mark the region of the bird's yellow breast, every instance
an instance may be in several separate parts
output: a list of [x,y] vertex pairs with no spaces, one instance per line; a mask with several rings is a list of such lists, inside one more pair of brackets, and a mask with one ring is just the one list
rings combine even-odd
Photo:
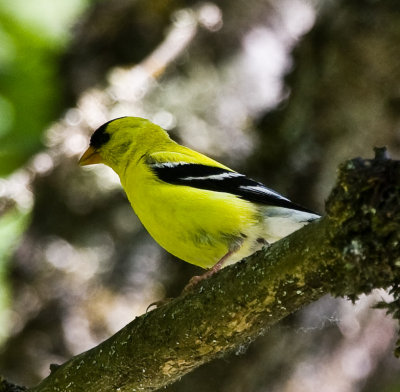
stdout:
[[135,212],[147,230],[156,241],[169,252],[181,259],[190,263],[206,268],[212,267],[222,257],[227,253],[235,242],[242,241],[252,234],[259,223],[259,218],[253,204],[227,193],[210,191],[186,186],[173,185],[160,181],[144,163],[139,163],[129,166],[121,180],[122,185]]

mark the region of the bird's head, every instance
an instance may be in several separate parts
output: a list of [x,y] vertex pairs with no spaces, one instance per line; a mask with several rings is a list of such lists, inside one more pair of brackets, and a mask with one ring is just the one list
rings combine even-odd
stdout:
[[106,164],[119,173],[120,169],[126,167],[127,163],[140,157],[147,152],[156,149],[158,145],[161,146],[167,142],[172,142],[167,133],[160,127],[143,118],[135,117],[122,117],[110,121],[102,125],[92,134],[89,147],[85,152],[80,159],[79,164],[83,166],[100,163]]

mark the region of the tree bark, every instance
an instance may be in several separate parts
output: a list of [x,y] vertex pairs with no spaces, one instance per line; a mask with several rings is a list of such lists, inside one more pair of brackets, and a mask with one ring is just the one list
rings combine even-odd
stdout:
[[397,287],[400,276],[400,162],[387,159],[384,150],[378,150],[374,160],[353,159],[341,165],[337,183],[327,202],[327,215],[267,248],[224,270],[196,286],[194,290],[134,320],[116,334],[98,346],[73,358],[57,368],[30,392],[67,391],[152,391],[171,383],[202,364],[248,344],[284,317],[327,293],[355,298],[362,293],[368,293],[375,288],[394,287],[395,301],[390,305],[392,312],[397,304]]

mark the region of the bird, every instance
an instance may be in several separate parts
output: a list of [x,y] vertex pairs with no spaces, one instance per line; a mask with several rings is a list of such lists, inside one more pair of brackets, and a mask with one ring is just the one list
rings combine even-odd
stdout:
[[193,278],[192,286],[212,275],[224,267],[237,262],[270,244],[288,235],[309,223],[320,218],[318,214],[291,201],[277,192],[254,180],[202,154],[173,141],[165,130],[148,120],[140,117],[119,117],[100,126],[91,136],[89,146],[78,162],[82,166],[101,163],[108,166],[116,172],[120,179],[121,184],[134,211],[146,229],[158,244],[179,259],[206,269],[207,273]]

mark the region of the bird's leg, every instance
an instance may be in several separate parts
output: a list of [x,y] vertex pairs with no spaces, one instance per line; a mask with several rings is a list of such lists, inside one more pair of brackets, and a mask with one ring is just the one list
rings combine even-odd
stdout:
[[[203,274],[199,276],[195,276],[190,279],[188,284],[183,289],[182,293],[185,293],[189,291],[199,283],[199,282],[208,278],[217,272],[222,268],[224,263],[237,249],[228,251],[212,268],[211,268]],[[148,313],[149,309],[154,306],[157,308],[171,301],[173,298],[167,298],[162,300],[151,303],[146,309],[146,313]]]
[[203,280],[207,279],[213,275],[220,270],[223,266],[225,262],[237,249],[236,249],[228,251],[212,268],[211,268],[203,274],[198,276],[194,276],[190,279],[189,283],[185,286],[182,292],[183,293],[185,293],[189,291],[193,288],[200,282]]
[[[222,268],[224,263],[237,249],[231,250],[226,253],[213,267],[208,270],[203,274],[199,276],[193,276],[189,281],[182,291],[182,293],[186,293],[196,286],[200,281],[207,279],[211,276],[217,272]],[[173,298],[169,298],[162,300],[153,302],[146,308],[146,313],[148,313],[149,309],[154,306],[157,308],[171,301]]]

